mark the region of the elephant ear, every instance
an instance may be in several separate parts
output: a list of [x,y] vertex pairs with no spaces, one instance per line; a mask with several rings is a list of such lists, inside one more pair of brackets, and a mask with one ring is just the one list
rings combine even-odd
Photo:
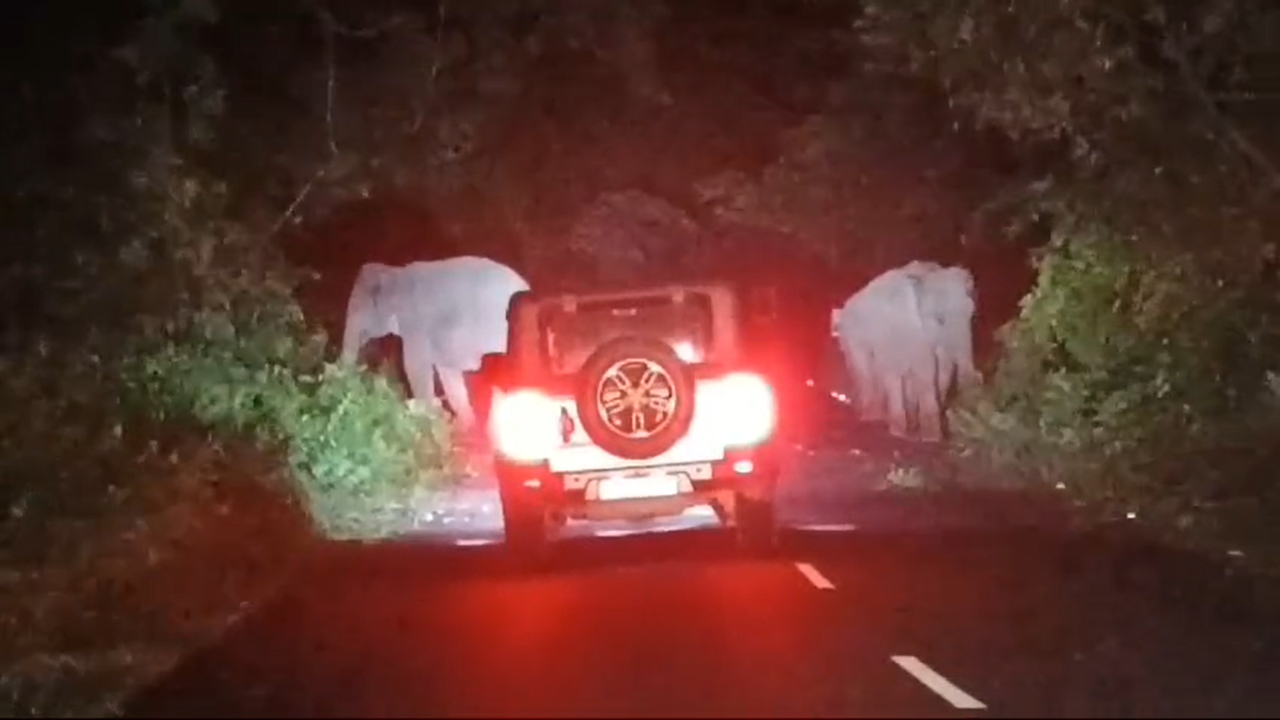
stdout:
[[352,292],[353,296],[358,293],[375,300],[384,294],[394,277],[397,268],[381,263],[368,263],[363,265],[357,275]]
[[957,284],[964,289],[965,294],[972,296],[975,292],[976,288],[974,276],[970,270],[962,266],[956,266],[948,267],[945,271],[956,277]]
[[975,307],[973,278],[968,270],[959,266],[948,266],[930,275],[926,281],[929,304],[934,311],[945,317],[952,318],[971,313]]
[[344,324],[342,358],[351,361],[355,361],[361,349],[361,345],[369,339],[368,335],[375,329],[380,330],[379,305],[385,302],[385,297],[395,276],[395,267],[378,263],[370,263],[362,266],[355,279],[349,299]]

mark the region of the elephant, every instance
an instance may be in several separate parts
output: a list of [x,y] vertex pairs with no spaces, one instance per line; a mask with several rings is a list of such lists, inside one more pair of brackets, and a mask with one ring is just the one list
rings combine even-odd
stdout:
[[965,385],[981,380],[973,362],[972,323],[976,302],[972,275],[961,266],[943,267],[937,263],[914,261],[879,275],[832,313],[832,333],[836,335],[849,372],[854,380],[860,417],[872,421],[887,419],[891,433],[902,438],[910,434],[910,414],[916,414],[921,439],[932,441],[942,440],[942,401],[948,395],[957,374]]
[[899,267],[878,276],[848,300],[835,316],[835,330],[855,385],[859,413],[864,420],[878,420],[887,415],[889,430],[896,437],[908,437],[911,433],[911,414],[917,417],[921,437],[930,440],[941,439],[941,410],[936,392],[932,392],[937,376],[936,351],[921,305],[922,275]]
[[507,352],[508,310],[514,295],[531,287],[514,269],[484,257],[462,256],[434,261],[420,261],[397,267],[376,262],[363,265],[357,275],[347,307],[341,355],[342,362],[355,363],[364,345],[375,338],[393,334],[401,338],[405,374],[412,396],[419,402],[434,398],[435,374],[439,375],[441,386],[461,428],[468,431],[476,426],[476,416],[469,397],[464,373],[478,371],[486,354]]

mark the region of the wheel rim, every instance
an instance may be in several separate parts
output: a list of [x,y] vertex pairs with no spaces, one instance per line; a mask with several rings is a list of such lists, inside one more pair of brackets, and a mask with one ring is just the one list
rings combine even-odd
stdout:
[[671,424],[679,402],[673,377],[661,364],[642,358],[629,358],[614,363],[602,374],[596,388],[596,408],[600,417],[612,432],[623,438],[635,440],[651,437]]

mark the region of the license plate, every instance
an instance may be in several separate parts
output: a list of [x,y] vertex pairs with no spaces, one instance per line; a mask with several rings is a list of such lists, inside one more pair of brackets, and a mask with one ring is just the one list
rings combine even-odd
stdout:
[[597,497],[601,500],[641,499],[674,496],[680,493],[680,478],[672,475],[645,475],[645,476],[605,478],[597,482]]

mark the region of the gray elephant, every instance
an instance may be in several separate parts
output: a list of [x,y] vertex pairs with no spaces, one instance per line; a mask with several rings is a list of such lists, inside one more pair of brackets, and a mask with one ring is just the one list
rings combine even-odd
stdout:
[[911,435],[911,416],[915,416],[919,437],[930,442],[943,439],[941,406],[958,374],[962,385],[981,380],[973,363],[972,324],[976,303],[972,275],[962,267],[944,267],[932,262],[915,261],[888,271],[869,282],[832,315],[832,332],[838,339],[849,372],[854,381],[859,414],[866,421],[888,420],[890,432],[902,438]]
[[507,352],[507,314],[513,295],[530,288],[528,282],[513,269],[487,258],[465,256],[436,261],[421,261],[398,267],[377,263],[365,264],[357,275],[347,307],[341,358],[342,362],[355,363],[365,343],[386,335],[399,335],[403,349],[403,364],[411,393],[418,401],[434,398],[435,374],[439,375],[441,386],[461,428],[470,430],[477,422],[468,394],[464,373],[478,370],[485,354]]

